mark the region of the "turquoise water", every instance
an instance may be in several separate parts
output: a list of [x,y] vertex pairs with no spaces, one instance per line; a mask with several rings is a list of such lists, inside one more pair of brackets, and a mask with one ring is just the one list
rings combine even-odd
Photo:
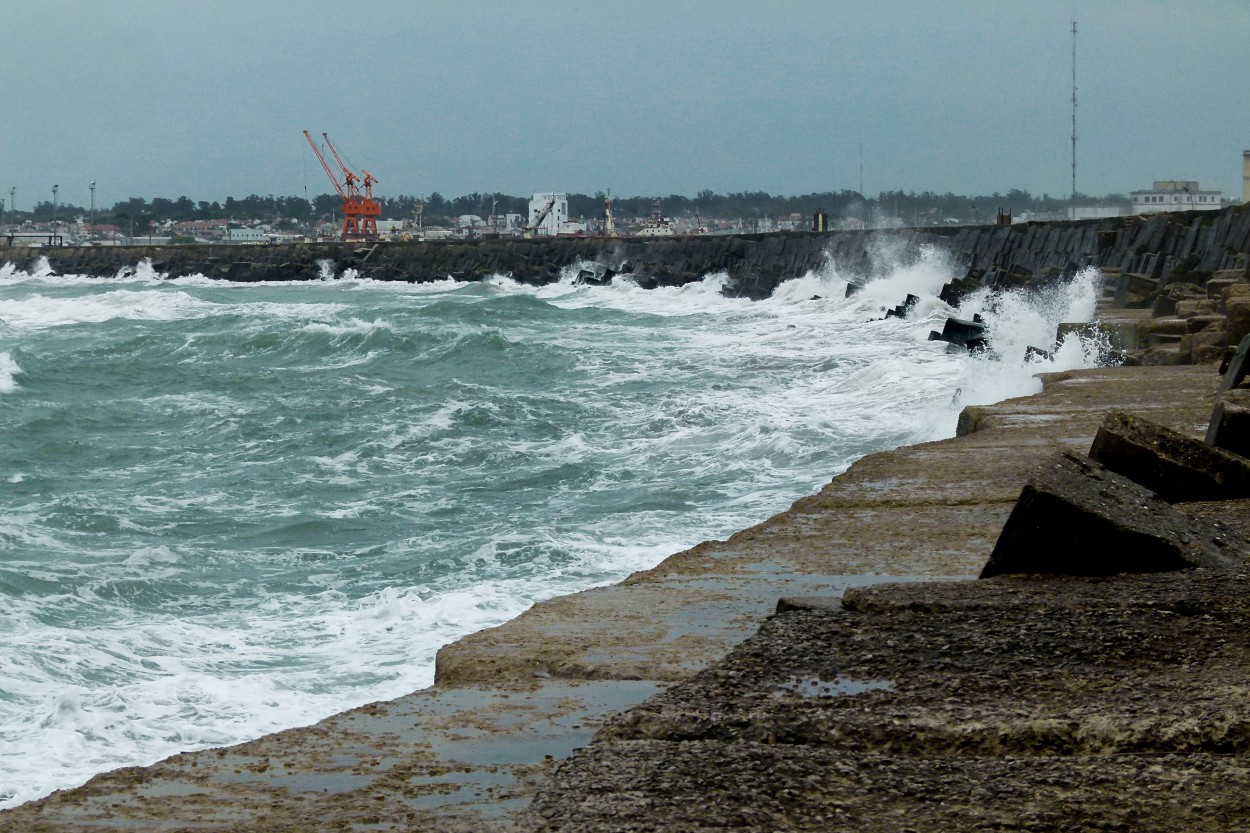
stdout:
[[[950,310],[934,298],[956,269],[931,253],[878,266],[862,293],[844,300],[846,278],[833,267],[789,283],[771,300],[725,299],[719,275],[682,289],[640,290],[624,279],[609,287],[579,287],[571,280],[536,290],[500,276],[482,284],[390,284],[345,277],[301,284],[229,284],[196,277],[168,281],[144,265],[105,280],[0,267],[0,807],[12,806],[118,766],[148,763],[178,751],[236,742],[430,684],[436,649],[464,634],[505,621],[540,599],[619,580],[703,539],[724,537],[786,507],[868,452],[952,434],[961,406],[1034,392],[1036,365],[973,358],[924,339]],[[999,323],[994,343],[1016,356],[1058,322],[1092,315],[1094,274],[1052,296],[969,301]],[[909,292],[923,296],[910,320],[871,321]],[[1058,358],[1067,367],[1090,363],[1089,350],[1069,344]]]

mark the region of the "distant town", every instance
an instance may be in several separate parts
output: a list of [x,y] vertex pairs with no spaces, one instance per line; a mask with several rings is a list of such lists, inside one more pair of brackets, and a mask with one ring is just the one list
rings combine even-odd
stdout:
[[[1164,180],[1128,194],[1065,197],[1037,196],[1017,189],[983,196],[888,191],[871,198],[850,190],[779,197],[762,192],[716,193],[704,190],[695,196],[615,197],[605,191],[593,195],[540,191],[527,198],[495,193],[475,193],[448,199],[441,195],[376,197],[368,236],[382,240],[472,239],[549,236],[652,236],[910,227],[1091,218],[1185,210],[1215,210],[1238,201],[1188,180]],[[0,204],[0,245],[165,245],[219,243],[277,243],[342,239],[344,232],[344,200],[333,194],[304,197],[251,196],[217,201],[134,197],[105,206],[96,204],[96,183],[91,183],[89,203],[61,198],[59,184],[22,210],[15,187]]]

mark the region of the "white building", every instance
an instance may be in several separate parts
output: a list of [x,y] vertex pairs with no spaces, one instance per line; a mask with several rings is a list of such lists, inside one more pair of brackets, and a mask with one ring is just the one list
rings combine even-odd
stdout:
[[1073,206],[1063,217],[1078,220],[1098,219],[1111,217],[1126,216],[1136,213],[1146,213],[1123,205],[1089,205],[1085,206]]
[[[568,201],[566,193],[534,193],[529,205],[527,226],[534,228],[536,233],[545,235],[554,236],[561,233],[568,218]],[[544,216],[544,212],[550,203],[550,209]]]
[[1217,210],[1223,207],[1222,191],[1201,190],[1197,181],[1173,181],[1154,181],[1152,189],[1131,192],[1134,214],[1150,214],[1173,211],[1204,210]]
[[264,242],[267,238],[264,230],[257,228],[228,228],[226,239],[231,242]]

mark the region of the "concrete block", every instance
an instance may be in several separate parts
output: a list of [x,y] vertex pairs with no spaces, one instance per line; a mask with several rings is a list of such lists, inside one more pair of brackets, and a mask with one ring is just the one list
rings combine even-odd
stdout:
[[1228,351],[1226,329],[1226,319],[1222,316],[1199,316],[1189,319],[1190,332],[1187,336],[1191,364],[1214,364],[1222,361],[1227,357]]
[[1190,354],[1182,354],[1178,345],[1174,347],[1151,347],[1141,353],[1139,358],[1141,366],[1175,366],[1189,363]]
[[1222,359],[1227,351],[1227,344],[1226,333],[1222,320],[1214,324],[1189,335],[1191,341],[1190,346],[1197,363],[1199,354],[1201,353],[1203,362]]
[[1243,338],[1250,333],[1250,294],[1230,296],[1225,304],[1227,339],[1228,344],[1239,344]]
[[1160,317],[1139,322],[1139,337],[1144,336],[1170,335],[1181,336],[1188,332],[1188,323],[1186,319],[1177,317]]
[[1250,497],[1250,461],[1148,420],[1121,412],[1112,412],[1106,416],[1090,448],[1089,457],[1116,473],[1125,476],[1169,502],[1215,500]]
[[1206,442],[1212,446],[1246,458],[1250,458],[1250,391],[1232,390],[1220,397],[1215,404],[1206,436]]
[[1206,298],[1178,301],[1176,305],[1176,316],[1182,318],[1191,318],[1198,315],[1208,315],[1216,313],[1218,309],[1217,302]]
[[1223,333],[1225,329],[1225,325],[1226,319],[1224,315],[1218,314],[1208,314],[1204,315],[1198,315],[1187,318],[1187,331],[1190,333],[1199,333],[1218,326],[1218,329]]
[[1221,394],[1238,387],[1244,379],[1250,368],[1250,333],[1242,338],[1223,375],[1217,392]]
[[1162,572],[1200,567],[1231,569],[1244,563],[1250,545],[1223,525],[1187,516],[1148,490],[1090,460],[1067,451],[1049,460],[1025,485],[980,576],[984,578],[1013,573],[1099,576],[1126,573]]
[[[1224,277],[1217,277],[1214,275],[1206,283],[1207,298],[1222,303],[1226,300],[1228,287],[1244,282],[1242,278]],[[1247,289],[1250,289],[1250,283],[1245,283]],[[1223,273],[1215,273],[1218,275]]]

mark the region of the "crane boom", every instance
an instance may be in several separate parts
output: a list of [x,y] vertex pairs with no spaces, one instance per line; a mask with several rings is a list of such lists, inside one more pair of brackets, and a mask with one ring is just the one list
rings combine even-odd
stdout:
[[359,181],[359,177],[350,169],[342,159],[328,136],[328,133],[323,132],[322,135],[326,143],[332,154],[338,163],[343,173],[347,190],[351,194],[358,194],[358,188],[356,183]]
[[347,200],[347,195],[328,165],[324,157],[312,138],[308,130],[304,130],[303,133],[308,142],[323,168],[339,195]]
[[550,196],[542,210],[536,216],[532,223],[527,226],[523,229],[523,236],[527,238],[533,236],[542,225],[553,208],[556,200],[556,196]]

